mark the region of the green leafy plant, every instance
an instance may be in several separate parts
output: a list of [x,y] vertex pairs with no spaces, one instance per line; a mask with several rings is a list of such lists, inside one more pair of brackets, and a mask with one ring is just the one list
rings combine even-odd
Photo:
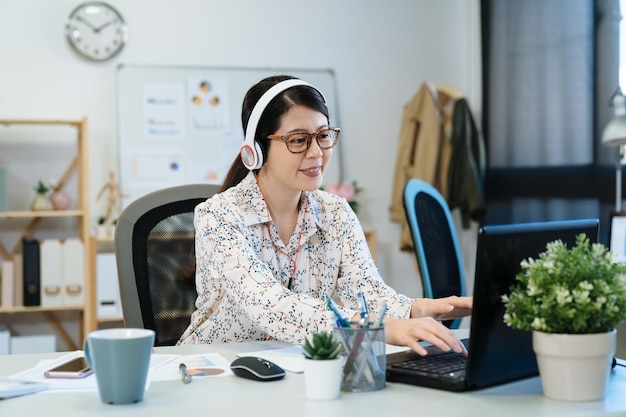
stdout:
[[311,333],[310,337],[306,338],[303,348],[303,353],[306,358],[316,360],[331,360],[337,357],[341,350],[341,344],[334,338],[333,334],[326,331]]
[[534,330],[547,333],[580,334],[602,333],[610,331],[626,319],[626,264],[613,262],[613,255],[603,244],[591,244],[585,234],[579,234],[576,240],[576,245],[570,249],[560,240],[548,243],[544,252],[536,259],[530,258],[521,262],[522,271],[516,276],[516,283],[512,286],[510,294],[501,297],[505,307],[504,321],[510,327],[522,330]]
[[50,189],[43,181],[39,180],[37,186],[34,187],[34,188],[37,193],[43,194],[47,193]]

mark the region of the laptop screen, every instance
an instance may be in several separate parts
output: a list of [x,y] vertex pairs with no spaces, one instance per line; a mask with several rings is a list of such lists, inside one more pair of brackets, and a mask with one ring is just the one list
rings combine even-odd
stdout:
[[536,361],[532,346],[532,332],[510,329],[503,321],[504,307],[501,298],[503,294],[508,294],[517,274],[521,269],[520,262],[530,257],[535,258],[546,249],[546,243],[559,239],[570,247],[574,246],[576,237],[581,233],[585,233],[592,243],[597,241],[599,223],[598,219],[590,219],[504,225],[484,226],[479,229],[474,289],[474,303],[471,321],[469,355],[466,372],[469,387],[479,388],[538,374]]

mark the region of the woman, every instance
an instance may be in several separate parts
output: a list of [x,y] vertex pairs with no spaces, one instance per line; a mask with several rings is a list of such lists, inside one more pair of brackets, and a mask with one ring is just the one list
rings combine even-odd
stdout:
[[471,310],[471,297],[449,297],[442,299],[411,299],[397,293],[384,283],[370,254],[358,219],[344,199],[319,189],[340,131],[330,126],[328,112],[323,95],[313,86],[289,76],[275,76],[264,79],[250,89],[243,100],[242,123],[246,134],[240,157],[232,165],[220,192],[197,207],[195,213],[197,270],[196,279],[198,297],[190,325],[181,338],[180,344],[276,339],[301,344],[305,336],[313,331],[333,329],[337,317],[326,307],[329,297],[336,301],[343,315],[354,321],[360,318],[359,292],[364,294],[370,312],[375,312],[384,300],[389,306],[385,320],[387,343],[406,346],[421,354],[427,354],[418,341],[428,341],[442,349],[465,353],[465,349],[453,333],[437,320],[466,316]]

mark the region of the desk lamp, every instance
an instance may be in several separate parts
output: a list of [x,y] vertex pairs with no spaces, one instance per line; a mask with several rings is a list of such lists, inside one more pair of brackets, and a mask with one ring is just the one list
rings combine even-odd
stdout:
[[626,143],[626,98],[622,93],[619,87],[614,94],[611,100],[614,107],[615,115],[610,121],[605,128],[602,135],[602,144],[606,146],[615,147],[614,151],[616,175],[616,199],[615,212],[621,213],[622,201],[621,193],[622,187],[622,159],[624,155],[624,146]]

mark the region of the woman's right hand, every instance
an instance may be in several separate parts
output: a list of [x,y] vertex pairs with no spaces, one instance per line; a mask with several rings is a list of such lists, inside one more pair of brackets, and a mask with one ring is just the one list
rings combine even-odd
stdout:
[[386,325],[386,333],[387,343],[400,346],[407,346],[418,354],[423,356],[427,354],[427,350],[417,342],[423,341],[429,342],[443,351],[452,351],[463,354],[467,356],[467,351],[464,345],[456,336],[454,332],[432,317],[420,317],[422,318],[399,319],[387,318],[383,320]]

